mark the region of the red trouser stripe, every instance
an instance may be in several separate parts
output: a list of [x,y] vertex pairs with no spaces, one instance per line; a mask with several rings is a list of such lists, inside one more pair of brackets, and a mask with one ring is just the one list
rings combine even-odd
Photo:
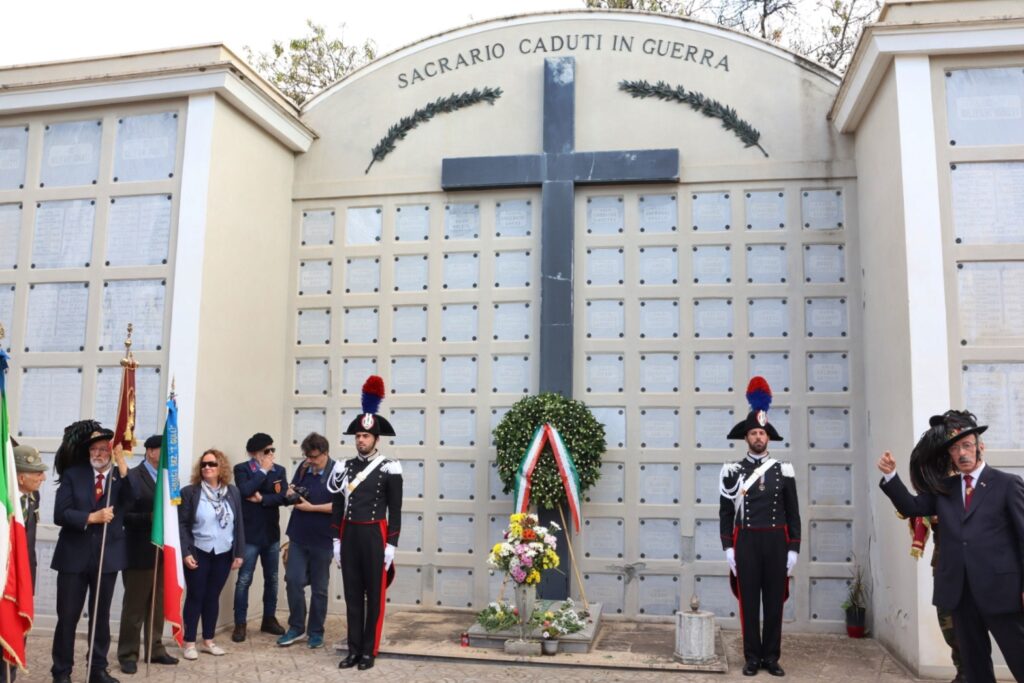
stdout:
[[[378,655],[379,647],[384,621],[386,605],[387,579],[387,570],[385,566],[386,563],[382,563],[382,573],[380,579],[380,598],[378,618],[375,629],[373,652],[374,657]],[[378,523],[381,535],[383,545],[386,549],[387,541],[387,522],[381,519]]]

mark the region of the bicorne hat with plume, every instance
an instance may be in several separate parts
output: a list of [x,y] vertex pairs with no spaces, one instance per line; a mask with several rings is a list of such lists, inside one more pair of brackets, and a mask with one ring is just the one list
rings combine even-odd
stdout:
[[751,409],[744,420],[736,424],[727,435],[728,439],[744,440],[751,429],[763,429],[771,441],[782,441],[783,439],[776,430],[768,421],[767,414],[772,402],[772,393],[768,383],[762,376],[754,376],[750,381],[746,393],[746,397]]
[[353,420],[344,433],[350,435],[362,432],[369,433],[375,436],[396,436],[395,432],[391,424],[377,412],[385,395],[385,389],[383,379],[376,375],[372,375],[365,382],[362,388],[362,413]]

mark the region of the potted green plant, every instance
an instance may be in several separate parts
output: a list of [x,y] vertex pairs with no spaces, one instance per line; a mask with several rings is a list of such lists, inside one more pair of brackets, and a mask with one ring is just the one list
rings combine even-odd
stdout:
[[845,612],[848,636],[852,638],[863,638],[865,634],[866,609],[868,598],[868,590],[863,578],[863,569],[859,564],[855,564],[851,573],[851,578],[848,582],[848,590],[847,597],[842,606]]

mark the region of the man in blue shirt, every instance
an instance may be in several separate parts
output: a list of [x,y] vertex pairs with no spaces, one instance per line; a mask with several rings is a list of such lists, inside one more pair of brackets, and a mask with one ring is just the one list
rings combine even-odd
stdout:
[[[334,535],[331,528],[331,519],[333,494],[327,489],[327,482],[336,464],[329,456],[329,444],[326,438],[316,433],[310,433],[300,445],[305,459],[297,470],[287,494],[288,502],[294,505],[287,531],[289,538],[286,567],[286,588],[289,607],[289,630],[277,640],[278,645],[287,646],[308,637],[308,647],[312,649],[323,647],[324,626],[327,610],[329,577]],[[304,588],[308,585],[312,589],[307,624],[307,613]]]
[[261,560],[264,581],[261,631],[279,636],[286,631],[276,619],[278,583],[278,564],[280,552],[280,522],[279,507],[286,504],[287,476],[284,467],[274,463],[276,450],[271,437],[264,433],[256,433],[246,443],[249,460],[234,467],[234,479],[242,497],[242,513],[246,544],[243,563],[237,577],[234,598],[234,628],[231,640],[242,643],[246,638],[246,629],[249,588],[252,582],[257,560]]

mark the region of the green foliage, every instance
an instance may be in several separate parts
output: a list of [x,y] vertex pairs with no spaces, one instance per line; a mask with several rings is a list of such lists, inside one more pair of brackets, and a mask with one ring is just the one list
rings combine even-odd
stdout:
[[[575,463],[579,479],[579,491],[581,496],[595,483],[600,475],[601,458],[606,447],[604,426],[595,418],[584,403],[552,393],[546,393],[535,396],[526,397],[515,403],[494,430],[499,474],[504,485],[504,493],[510,493],[514,490],[518,468],[537,427],[549,421],[559,432]],[[553,456],[547,444],[532,474],[531,501],[539,507],[551,509],[567,501],[565,491]]]
[[866,584],[863,579],[863,567],[859,564],[855,564],[851,571],[851,578],[848,582],[848,591],[847,598],[841,605],[842,609],[847,610],[851,608],[866,608],[868,600],[868,589]]
[[387,155],[394,150],[398,141],[405,138],[410,131],[439,114],[450,113],[483,102],[493,105],[496,100],[503,94],[501,88],[484,87],[482,90],[475,88],[473,90],[440,98],[414,111],[411,115],[403,117],[389,128],[388,132],[371,151],[372,158],[364,173],[368,173],[374,162],[383,160]]
[[325,27],[307,19],[308,35],[284,42],[275,40],[269,52],[254,53],[248,45],[244,48],[247,60],[254,69],[295,102],[301,104],[312,96],[336,82],[353,70],[376,58],[376,45],[369,40],[358,46],[346,44],[341,38],[328,38]]
[[511,629],[519,624],[518,611],[506,601],[500,600],[491,603],[477,614],[476,620],[486,631],[491,632],[507,630]]
[[635,98],[655,98],[689,105],[693,109],[708,117],[721,119],[723,128],[732,132],[748,147],[756,146],[766,157],[770,156],[759,143],[760,132],[738,116],[734,109],[704,95],[698,92],[685,90],[682,86],[673,87],[662,81],[652,85],[644,80],[639,81],[622,81],[618,84],[620,89],[631,94]]
[[585,627],[589,613],[585,610],[576,610],[574,601],[570,597],[562,602],[557,610],[551,610],[552,602],[536,607],[528,623],[532,628],[541,630],[541,636],[546,639],[556,639],[562,636],[582,631]]

